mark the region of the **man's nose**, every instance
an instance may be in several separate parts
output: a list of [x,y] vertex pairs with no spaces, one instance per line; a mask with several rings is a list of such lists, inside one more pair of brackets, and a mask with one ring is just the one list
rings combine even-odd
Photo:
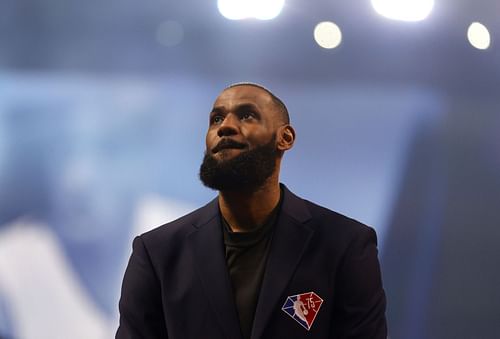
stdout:
[[237,118],[234,114],[228,114],[224,119],[222,123],[221,123],[217,132],[219,137],[229,136],[234,135],[238,133],[238,125],[239,121]]

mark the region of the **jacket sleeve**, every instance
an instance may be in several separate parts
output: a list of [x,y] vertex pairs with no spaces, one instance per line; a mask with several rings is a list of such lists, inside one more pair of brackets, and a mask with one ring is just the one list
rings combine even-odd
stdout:
[[119,302],[120,320],[119,327],[116,334],[116,339],[142,339],[151,338],[160,339],[167,338],[167,331],[163,314],[160,284],[159,280],[155,273],[147,250],[141,237],[139,236],[134,239],[133,246],[133,251],[126,269],[122,285],[121,297]]
[[382,284],[379,261],[377,255],[377,241],[375,231],[368,227],[363,227],[352,241],[341,264],[336,278],[337,300],[335,314],[333,321],[333,339],[387,339],[387,328],[385,315],[386,299]]

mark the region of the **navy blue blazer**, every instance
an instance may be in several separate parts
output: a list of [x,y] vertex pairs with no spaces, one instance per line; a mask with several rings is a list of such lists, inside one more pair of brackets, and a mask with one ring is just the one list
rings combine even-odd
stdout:
[[[281,212],[278,217],[256,310],[251,339],[264,338],[274,339],[291,338],[364,338],[385,339],[387,335],[385,314],[386,300],[382,285],[374,230],[356,221],[297,197],[283,186],[284,195]],[[166,224],[135,238],[132,253],[123,281],[120,303],[120,324],[116,335],[118,339],[154,338],[187,339],[213,338],[242,339],[238,317],[233,299],[231,283],[226,266],[225,254],[218,201],[215,199],[205,206],[173,222]],[[313,291],[324,302],[315,304],[317,313],[309,329],[295,317],[289,303],[288,313],[283,310],[288,298]]]

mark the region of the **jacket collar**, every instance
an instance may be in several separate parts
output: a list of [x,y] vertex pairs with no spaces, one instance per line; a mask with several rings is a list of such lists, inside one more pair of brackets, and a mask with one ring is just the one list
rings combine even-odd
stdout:
[[252,338],[261,338],[266,327],[273,313],[281,310],[281,305],[286,298],[284,292],[296,269],[307,247],[314,232],[307,224],[312,217],[304,201],[288,190],[286,186],[282,185],[284,194],[282,209],[277,221],[275,228],[271,247],[260,292],[253,325],[252,334]]
[[[289,191],[285,185],[281,184],[284,196],[280,212],[277,219],[270,251],[268,257],[265,272],[257,305],[252,332],[252,338],[260,338],[273,312],[281,309],[280,304],[284,298],[283,293],[308,245],[314,231],[306,223],[312,218],[304,201]],[[241,338],[241,333],[230,280],[226,264],[218,200],[217,197],[200,210],[200,216],[194,224],[195,229],[188,237],[198,274],[205,292],[215,313],[217,318],[227,337],[232,338]]]
[[[300,223],[306,223],[311,217],[309,211],[304,203],[304,201],[289,190],[285,184],[279,183],[284,195],[280,214],[284,213],[288,215],[293,219]],[[220,218],[220,213],[218,201],[217,197],[200,209],[201,215],[193,224],[197,229],[212,221],[213,218]]]

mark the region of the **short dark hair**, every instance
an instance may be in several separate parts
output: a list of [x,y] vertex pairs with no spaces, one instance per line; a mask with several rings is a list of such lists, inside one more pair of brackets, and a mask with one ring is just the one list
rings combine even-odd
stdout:
[[251,86],[259,88],[263,90],[269,94],[277,107],[281,117],[284,123],[288,124],[290,123],[290,119],[287,107],[286,106],[280,98],[279,98],[273,93],[268,89],[262,85],[256,83],[250,82],[240,82],[229,85],[224,90],[235,87],[240,86]]

